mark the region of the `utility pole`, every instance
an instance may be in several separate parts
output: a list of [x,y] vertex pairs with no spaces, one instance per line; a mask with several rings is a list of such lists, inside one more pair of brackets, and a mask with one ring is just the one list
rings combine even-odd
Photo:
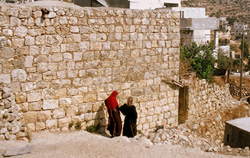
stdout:
[[241,65],[239,66],[241,66],[240,81],[240,100],[242,97],[242,82],[243,68],[243,62],[244,48],[244,29],[243,27],[242,36],[242,43],[241,58]]

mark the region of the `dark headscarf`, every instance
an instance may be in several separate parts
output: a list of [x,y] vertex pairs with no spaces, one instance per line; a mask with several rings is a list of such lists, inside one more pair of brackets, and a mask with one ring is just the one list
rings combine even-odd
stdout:
[[107,101],[108,109],[109,107],[112,111],[118,104],[118,103],[116,99],[116,97],[118,94],[118,92],[117,91],[113,91],[111,95],[108,97]]

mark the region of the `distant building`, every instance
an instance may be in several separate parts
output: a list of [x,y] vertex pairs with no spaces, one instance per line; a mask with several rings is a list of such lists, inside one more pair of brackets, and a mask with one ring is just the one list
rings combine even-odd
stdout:
[[241,41],[242,39],[242,34],[244,31],[244,39],[249,45],[250,43],[250,29],[248,25],[249,24],[246,24],[242,22],[234,22],[233,27],[231,31],[232,39],[235,40]]
[[[208,17],[205,13],[205,8],[199,8],[179,7],[167,7],[165,8],[161,8],[161,10],[170,10],[179,11],[180,13],[180,39],[181,45],[191,45],[194,41],[198,44],[205,44],[210,42],[211,40],[211,30],[218,30],[219,28],[219,21],[217,18],[213,17]],[[218,45],[218,35],[216,34],[216,42],[217,40],[216,45]]]
[[181,0],[130,0],[130,9],[143,9],[141,10],[150,9],[154,9],[168,7],[181,7]]
[[229,27],[228,21],[225,19],[228,17],[221,17],[219,18],[220,22],[219,26],[220,30],[226,31],[230,30]]
[[73,0],[74,4],[85,7],[112,7],[125,8],[129,8],[129,1],[127,0]]

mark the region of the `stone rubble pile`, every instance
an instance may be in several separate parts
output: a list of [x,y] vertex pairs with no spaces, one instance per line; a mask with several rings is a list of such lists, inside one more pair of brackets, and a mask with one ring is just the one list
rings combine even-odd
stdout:
[[0,140],[13,140],[17,138],[20,139],[25,137],[26,135],[26,130],[25,126],[22,122],[22,115],[21,108],[16,104],[15,99],[15,95],[11,92],[10,87],[6,84],[0,83],[0,130]]
[[149,137],[149,140],[155,145],[161,145],[165,144],[174,145],[178,145],[184,148],[198,148],[204,151],[209,152],[216,152],[230,155],[234,155],[249,156],[250,152],[249,147],[244,148],[246,149],[238,148],[232,148],[229,146],[224,146],[223,142],[220,140],[213,141],[205,138],[200,137],[193,132],[189,129],[184,126],[181,125],[176,128],[169,127],[162,129],[157,130],[157,132],[151,133]]
[[175,128],[167,126],[163,128],[159,129],[155,132],[151,133],[149,136],[149,140],[154,144],[159,144],[157,145],[163,144],[180,145],[181,147],[190,148],[199,148],[204,151],[209,152],[218,152],[224,154],[234,155],[249,156],[250,152],[249,147],[244,148],[246,149],[236,148],[232,148],[229,146],[224,146],[224,137],[225,121],[231,120],[237,118],[245,117],[249,117],[250,115],[249,109],[250,105],[245,102],[240,102],[236,103],[236,102],[232,100],[230,105],[232,106],[227,108],[222,109],[216,113],[212,113],[207,115],[202,118],[198,119],[192,119],[188,120],[185,124],[182,124]]

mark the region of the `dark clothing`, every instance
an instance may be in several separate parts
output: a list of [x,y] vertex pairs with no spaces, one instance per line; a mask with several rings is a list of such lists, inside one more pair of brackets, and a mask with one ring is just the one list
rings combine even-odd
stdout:
[[120,112],[117,105],[115,108],[116,110],[113,109],[112,111],[109,107],[108,109],[107,100],[105,100],[105,105],[106,105],[109,116],[108,119],[108,125],[107,129],[110,133],[111,137],[118,136],[122,135],[121,134],[122,127],[122,123],[120,115]]
[[129,106],[126,104],[125,104],[119,108],[123,115],[125,115],[125,119],[123,129],[123,136],[132,137],[134,137],[137,133],[136,123],[137,119],[137,114],[136,109],[134,105]]

